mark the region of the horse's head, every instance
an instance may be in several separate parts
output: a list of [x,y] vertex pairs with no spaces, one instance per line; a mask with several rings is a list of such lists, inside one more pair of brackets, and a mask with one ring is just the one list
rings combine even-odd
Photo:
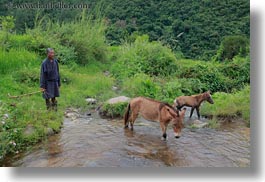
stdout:
[[206,91],[208,92],[205,92],[205,100],[211,104],[214,104],[214,102],[211,95],[210,91]]
[[183,123],[184,115],[185,117],[186,108],[185,108],[181,111],[177,111],[180,113],[177,116],[172,119],[173,125],[173,127],[175,138],[179,138],[181,135],[181,131],[184,125]]

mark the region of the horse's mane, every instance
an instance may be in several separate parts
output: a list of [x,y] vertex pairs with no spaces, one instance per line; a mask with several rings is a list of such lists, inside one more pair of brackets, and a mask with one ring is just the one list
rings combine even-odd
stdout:
[[158,101],[150,98],[144,97],[146,99],[150,101],[157,102],[155,103],[160,103],[159,107],[159,111],[161,111],[162,108],[166,106],[167,106],[177,113],[178,117],[179,115],[178,109],[177,111],[172,105],[171,105],[165,102]]
[[152,101],[158,103],[163,103],[161,102],[150,98],[144,97],[142,97],[150,101]]
[[195,95],[190,95],[194,97],[202,96],[208,92],[206,91]]
[[174,110],[175,110],[175,108],[169,104],[165,102],[160,102],[159,110],[160,110],[165,106],[167,106]]

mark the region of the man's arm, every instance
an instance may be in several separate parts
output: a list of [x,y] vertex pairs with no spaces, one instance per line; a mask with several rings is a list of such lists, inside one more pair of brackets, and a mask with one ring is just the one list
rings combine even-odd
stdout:
[[56,61],[57,65],[58,77],[58,84],[59,88],[61,85],[61,81],[60,77],[59,66],[58,61]]
[[46,79],[44,71],[44,67],[42,63],[40,73],[40,87],[42,91],[45,91],[46,87]]

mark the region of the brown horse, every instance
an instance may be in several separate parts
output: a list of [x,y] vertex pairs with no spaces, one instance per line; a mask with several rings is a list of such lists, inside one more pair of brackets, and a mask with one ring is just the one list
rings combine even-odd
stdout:
[[186,109],[180,112],[178,111],[170,105],[166,103],[161,102],[151,99],[142,97],[138,97],[136,98],[132,98],[127,107],[127,109],[124,115],[124,124],[125,128],[128,128],[129,122],[130,122],[131,129],[133,130],[133,126],[135,121],[139,114],[145,119],[151,121],[156,121],[160,122],[160,126],[162,130],[163,136],[162,134],[164,140],[166,140],[167,136],[166,132],[169,122],[172,121],[173,125],[174,133],[176,138],[180,138],[181,130],[183,126],[183,120],[185,113]]
[[199,120],[200,118],[199,108],[202,102],[205,101],[209,102],[210,104],[214,104],[214,102],[211,96],[210,91],[208,91],[197,95],[187,96],[183,96],[177,97],[174,101],[173,108],[177,107],[177,109],[181,110],[182,107],[185,106],[191,107],[190,117],[191,119],[194,109],[196,109]]

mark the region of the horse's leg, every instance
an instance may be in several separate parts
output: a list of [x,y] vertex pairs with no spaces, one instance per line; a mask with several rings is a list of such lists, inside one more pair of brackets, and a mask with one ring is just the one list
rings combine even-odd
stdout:
[[124,128],[128,128],[128,124],[130,119],[130,105],[129,103],[125,112],[124,119]]
[[177,108],[180,112],[183,106],[177,106]]
[[198,115],[198,119],[200,119],[199,107],[196,107],[197,115]]
[[129,122],[130,121],[131,130],[133,130],[133,126],[135,121],[138,116],[138,112],[133,112],[131,115]]
[[163,136],[162,134],[162,139],[165,140],[167,139],[167,133],[166,135],[167,126],[168,124],[164,122],[160,122],[160,126],[162,130]]
[[192,117],[194,109],[194,107],[192,107],[191,110],[190,115],[190,119]]

